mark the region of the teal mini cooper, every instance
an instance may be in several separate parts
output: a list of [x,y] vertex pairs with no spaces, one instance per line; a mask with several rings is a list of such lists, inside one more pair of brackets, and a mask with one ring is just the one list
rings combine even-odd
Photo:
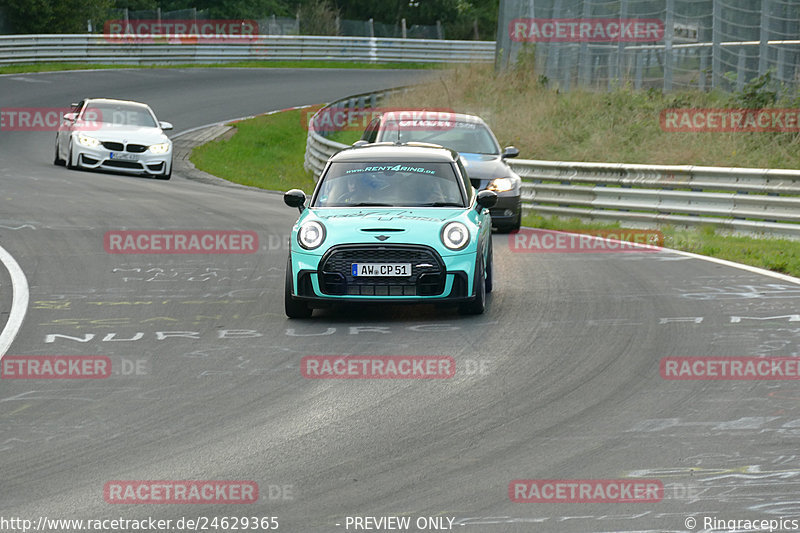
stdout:
[[285,283],[285,312],[289,318],[309,318],[314,309],[341,303],[375,304],[424,303],[456,305],[463,314],[483,314],[486,294],[492,290],[492,250],[490,209],[498,199],[493,191],[475,192],[456,152],[436,145],[417,143],[376,143],[344,149],[329,159],[309,203],[303,191],[293,189],[284,194],[284,203],[301,211],[292,231]]

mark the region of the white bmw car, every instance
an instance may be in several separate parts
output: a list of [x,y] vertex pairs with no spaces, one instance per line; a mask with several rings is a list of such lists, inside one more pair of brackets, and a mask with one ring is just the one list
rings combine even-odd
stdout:
[[160,179],[170,179],[172,170],[172,143],[163,131],[172,129],[172,124],[158,121],[150,107],[145,104],[131,101],[98,98],[84,100],[72,106],[72,112],[65,113],[56,136],[54,164],[65,165],[71,169],[103,169],[129,173],[150,175]]

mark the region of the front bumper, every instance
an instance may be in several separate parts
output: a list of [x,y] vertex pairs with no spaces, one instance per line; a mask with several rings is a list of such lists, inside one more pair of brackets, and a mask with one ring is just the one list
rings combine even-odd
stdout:
[[[298,300],[307,302],[313,305],[350,302],[371,303],[441,303],[456,304],[474,300],[473,288],[476,251],[441,257],[433,248],[416,245],[377,246],[373,245],[340,245],[331,248],[321,256],[292,250],[293,297]],[[355,277],[351,275],[351,265],[358,262],[393,262],[412,263],[412,275],[407,277]]]
[[165,175],[170,173],[172,162],[172,148],[166,154],[153,154],[148,151],[138,153],[110,150],[102,146],[95,148],[90,148],[76,143],[73,147],[77,167],[88,169],[103,169],[134,174]]
[[498,193],[498,199],[496,204],[490,210],[491,217],[493,226],[510,226],[515,224],[521,212],[521,198],[518,194],[513,196],[502,196]]

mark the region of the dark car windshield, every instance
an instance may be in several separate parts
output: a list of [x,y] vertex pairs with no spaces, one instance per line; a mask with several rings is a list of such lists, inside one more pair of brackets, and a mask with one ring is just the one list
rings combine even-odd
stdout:
[[323,177],[313,204],[314,207],[363,207],[374,206],[423,207],[464,206],[465,202],[452,165],[448,163],[371,162],[341,163],[333,162]]
[[121,104],[97,102],[88,104],[83,113],[83,119],[114,126],[130,126],[153,127],[157,126],[150,112],[145,107],[126,104]]
[[481,123],[453,121],[438,122],[428,128],[424,121],[401,121],[387,121],[382,127],[381,141],[422,142],[437,144],[459,152],[487,154],[499,154],[499,147],[487,127]]

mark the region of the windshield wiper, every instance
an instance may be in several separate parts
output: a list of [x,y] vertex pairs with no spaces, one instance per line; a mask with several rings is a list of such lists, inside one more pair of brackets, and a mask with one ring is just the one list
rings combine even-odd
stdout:
[[452,202],[431,202],[429,203],[419,204],[418,207],[424,207],[428,206],[433,207],[463,207],[462,203]]
[[346,206],[349,207],[363,207],[367,206],[384,207],[393,207],[393,205],[392,204],[380,203],[360,202],[362,203],[350,204]]

